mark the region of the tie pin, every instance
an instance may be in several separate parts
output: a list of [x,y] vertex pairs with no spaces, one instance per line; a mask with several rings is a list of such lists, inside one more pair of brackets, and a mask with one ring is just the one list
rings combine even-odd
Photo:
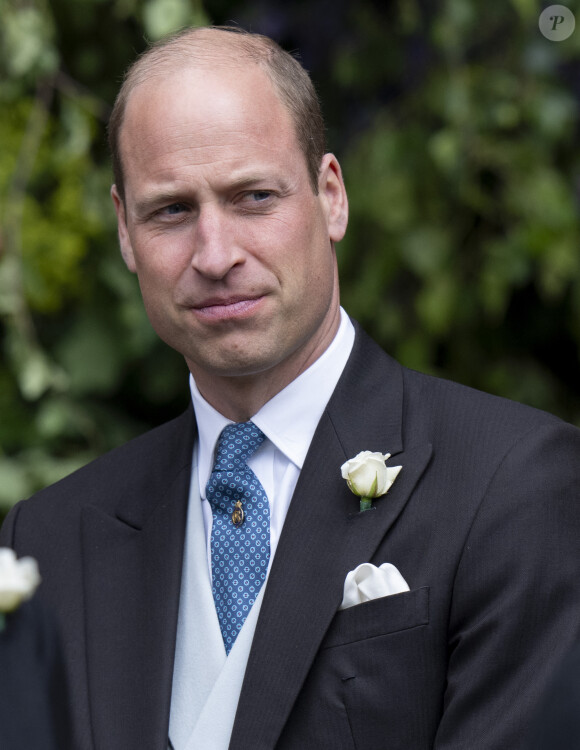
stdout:
[[236,528],[240,527],[243,523],[245,519],[245,514],[242,505],[241,501],[238,500],[235,504],[234,509],[232,513],[231,519],[233,524]]

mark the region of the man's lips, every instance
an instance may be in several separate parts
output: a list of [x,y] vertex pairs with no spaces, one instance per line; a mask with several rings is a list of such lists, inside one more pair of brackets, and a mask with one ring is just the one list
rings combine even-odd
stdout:
[[208,320],[225,320],[229,319],[240,318],[253,313],[260,303],[265,298],[262,296],[242,296],[238,295],[225,298],[208,298],[199,303],[194,304],[191,308],[195,313],[198,316]]

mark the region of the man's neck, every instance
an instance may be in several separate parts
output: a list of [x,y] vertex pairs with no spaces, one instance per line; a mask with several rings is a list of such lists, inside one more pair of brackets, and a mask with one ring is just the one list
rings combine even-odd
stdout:
[[[214,378],[211,385],[194,374],[194,378],[201,394],[209,404],[224,416],[234,422],[246,422],[259,411],[261,407],[282,389],[274,387],[269,387],[270,384],[254,377]],[[218,379],[221,387],[216,387]]]
[[243,375],[223,376],[203,370],[188,362],[189,367],[199,391],[206,401],[225,417],[235,422],[244,422],[250,419],[271,399],[297,378],[317,360],[331,344],[340,326],[340,311],[331,327],[319,340],[310,342],[310,346],[302,348],[283,364],[262,372]]

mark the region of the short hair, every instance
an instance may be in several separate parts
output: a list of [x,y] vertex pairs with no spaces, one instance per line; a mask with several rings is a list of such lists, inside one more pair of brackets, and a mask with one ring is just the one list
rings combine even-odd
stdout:
[[130,95],[136,87],[156,76],[165,74],[189,62],[193,64],[210,64],[223,63],[239,65],[248,60],[258,65],[269,77],[280,100],[290,114],[295,130],[299,147],[304,155],[310,180],[314,193],[318,194],[318,178],[321,161],[326,151],[325,129],[319,100],[313,84],[307,72],[295,57],[281,48],[278,44],[268,37],[232,26],[188,28],[150,46],[128,69],[117,97],[108,123],[108,134],[114,178],[121,200],[125,198],[120,137],[127,105]]

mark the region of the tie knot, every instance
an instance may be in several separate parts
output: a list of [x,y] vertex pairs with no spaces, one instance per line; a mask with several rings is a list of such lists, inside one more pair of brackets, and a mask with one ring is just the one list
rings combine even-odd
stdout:
[[226,426],[220,435],[216,454],[215,469],[233,469],[237,463],[245,463],[248,459],[259,447],[265,439],[264,434],[253,422],[249,421],[244,423],[237,423]]

